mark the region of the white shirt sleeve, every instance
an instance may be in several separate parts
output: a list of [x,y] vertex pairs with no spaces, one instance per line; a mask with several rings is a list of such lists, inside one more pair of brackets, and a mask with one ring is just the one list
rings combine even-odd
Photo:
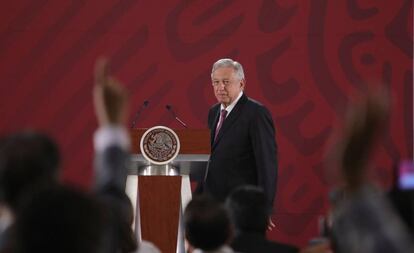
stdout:
[[94,147],[95,151],[100,152],[104,150],[110,146],[116,146],[120,147],[126,151],[128,151],[130,147],[130,139],[128,131],[124,127],[116,125],[109,125],[107,126],[99,127],[94,134]]

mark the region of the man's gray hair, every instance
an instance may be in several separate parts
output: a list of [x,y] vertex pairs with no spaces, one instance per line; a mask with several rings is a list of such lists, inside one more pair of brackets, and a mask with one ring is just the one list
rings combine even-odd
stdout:
[[213,72],[219,68],[226,67],[230,67],[234,69],[236,76],[240,79],[238,80],[242,80],[245,78],[243,68],[241,64],[240,63],[229,58],[225,58],[217,61],[213,64],[211,75],[213,75]]

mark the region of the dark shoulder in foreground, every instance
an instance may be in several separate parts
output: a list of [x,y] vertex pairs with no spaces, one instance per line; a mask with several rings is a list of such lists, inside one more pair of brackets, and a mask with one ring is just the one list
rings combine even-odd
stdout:
[[252,233],[246,232],[236,236],[230,246],[235,250],[240,252],[249,253],[295,253],[299,252],[299,249],[292,245],[277,242],[268,240],[262,235],[256,233]]

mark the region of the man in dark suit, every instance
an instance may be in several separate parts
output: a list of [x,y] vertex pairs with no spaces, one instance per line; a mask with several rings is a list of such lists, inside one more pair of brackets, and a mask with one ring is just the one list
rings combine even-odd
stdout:
[[211,74],[213,90],[218,102],[210,110],[208,116],[208,125],[211,131],[211,154],[206,173],[204,190],[216,198],[223,201],[233,189],[238,186],[248,184],[258,186],[264,190],[269,214],[272,208],[276,189],[277,173],[277,146],[275,140],[275,131],[271,114],[262,104],[247,97],[243,92],[246,82],[241,64],[231,59],[222,59],[214,63]]

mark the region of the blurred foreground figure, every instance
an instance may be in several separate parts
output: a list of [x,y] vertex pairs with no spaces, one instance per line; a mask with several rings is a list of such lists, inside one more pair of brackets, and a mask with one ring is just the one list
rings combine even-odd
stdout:
[[109,74],[109,67],[106,61],[102,59],[97,61],[95,73],[95,84],[93,95],[95,111],[98,121],[99,127],[95,133],[94,137],[95,159],[95,181],[94,188],[97,196],[106,211],[106,221],[104,225],[104,235],[102,252],[113,253],[126,253],[130,252],[147,253],[159,253],[159,250],[151,244],[145,241],[138,243],[135,235],[131,228],[134,216],[131,202],[125,192],[126,181],[128,173],[130,140],[129,134],[125,126],[127,114],[127,93],[120,83]]
[[227,211],[221,203],[212,198],[207,195],[201,195],[199,196],[195,196],[188,204],[184,212],[184,223],[185,237],[189,245],[189,253],[202,253],[206,252],[211,253],[233,253],[233,250],[229,246],[233,235],[233,231],[230,219]]
[[293,246],[267,240],[266,235],[268,217],[266,205],[266,198],[264,192],[259,188],[251,185],[247,185],[238,188],[233,191],[227,199],[226,204],[229,210],[232,221],[235,228],[235,237],[231,245],[233,249],[241,252],[248,253],[264,252],[273,253],[297,253],[299,250]]
[[93,197],[81,192],[59,186],[35,194],[27,201],[19,212],[16,221],[14,235],[13,252],[20,253],[38,252],[49,253],[57,252],[64,253],[84,253],[82,252],[96,253],[101,252],[102,235],[101,237],[104,219],[100,205]]
[[272,241],[266,239],[266,233],[268,217],[267,215],[266,200],[264,192],[258,187],[250,185],[245,185],[234,190],[226,200],[226,205],[229,210],[231,219],[235,228],[235,237],[231,244],[233,249],[244,253],[294,253],[298,252],[303,253],[331,253],[329,242],[322,242],[315,245],[310,245],[306,246],[300,250],[294,246]]
[[369,94],[366,99],[350,108],[348,118],[346,119],[344,131],[335,150],[331,155],[331,161],[337,162],[343,178],[342,198],[336,201],[332,216],[332,235],[335,253],[383,253],[414,252],[413,243],[404,225],[389,203],[384,193],[375,188],[368,178],[367,169],[370,155],[382,131],[388,116],[388,106],[386,97],[382,94]]
[[1,201],[7,204],[13,213],[17,210],[22,199],[26,197],[25,195],[30,194],[39,189],[52,185],[57,184],[59,171],[60,157],[58,148],[54,141],[44,134],[33,131],[26,131],[3,137],[0,141],[0,191]]
[[60,157],[58,148],[55,142],[46,135],[38,132],[26,130],[22,132],[17,133],[3,137],[0,141],[0,238],[0,252],[10,250],[10,226],[12,226],[23,202],[34,194],[44,189],[58,184]]

